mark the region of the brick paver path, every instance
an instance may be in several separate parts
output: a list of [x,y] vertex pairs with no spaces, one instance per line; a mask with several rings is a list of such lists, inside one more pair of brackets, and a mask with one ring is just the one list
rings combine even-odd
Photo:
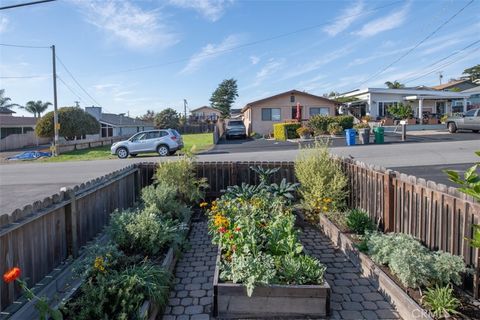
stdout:
[[[370,280],[362,276],[358,267],[354,266],[342,252],[334,247],[327,237],[317,229],[306,225],[300,238],[305,247],[305,251],[316,257],[327,266],[325,277],[332,289],[331,300],[331,314],[330,319],[399,319],[398,315],[387,301],[374,287]],[[175,286],[171,293],[169,304],[165,311],[163,320],[198,319],[211,319],[212,300],[213,288],[212,284],[217,250],[211,243],[207,231],[206,221],[193,222],[189,237],[190,249],[184,253],[181,259],[177,264],[175,272]]]

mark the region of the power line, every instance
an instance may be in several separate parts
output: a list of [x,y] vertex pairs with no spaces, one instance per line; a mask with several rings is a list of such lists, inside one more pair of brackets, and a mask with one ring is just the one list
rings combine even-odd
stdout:
[[472,0],[464,6],[448,19],[439,26],[432,32],[420,41],[418,43],[405,53],[395,60],[379,71],[374,74],[358,85],[359,86],[361,86],[377,76],[381,74],[408,55],[412,52],[422,44],[436,34],[442,28],[451,21],[469,6],[475,1],[473,0]]
[[[434,69],[428,72],[424,73],[417,77],[403,82],[405,83],[409,83],[415,81],[433,73],[437,72],[439,70],[457,62],[459,60],[455,59],[437,67]],[[480,47],[478,47],[463,56],[463,58],[464,58],[480,50]],[[446,59],[444,58],[434,63],[436,64]],[[463,49],[459,51],[454,54],[457,54],[461,52],[465,50]],[[480,41],[475,42],[479,44]],[[451,54],[449,57],[452,56]],[[468,46],[471,47],[471,46],[472,45]]]
[[60,58],[56,54],[56,58],[58,61],[67,72],[69,75],[81,90],[98,106],[102,107],[100,103],[93,98],[84,88],[76,79],[70,71],[65,65]]
[[33,75],[29,76],[0,76],[0,79],[28,79],[39,78],[43,78],[48,77],[45,75]]
[[[216,55],[220,53],[227,52],[239,49],[256,45],[262,43],[267,42],[286,37],[321,27],[329,24],[338,20],[339,19],[332,19],[319,24],[310,26],[302,28],[286,33],[280,34],[270,37],[246,43],[210,53],[201,54],[197,57],[201,58]],[[191,57],[186,57],[184,58],[177,59],[169,62],[139,67],[121,70],[109,73],[103,75],[111,75],[121,73],[125,73],[155,68],[174,64],[190,60]],[[368,13],[374,12],[394,5],[399,3],[403,3],[403,1],[396,1],[391,3],[373,8],[370,10],[365,10],[360,13],[346,16],[342,17],[343,19],[353,17],[364,15]]]
[[82,102],[85,104],[86,104],[85,102],[76,91],[73,90],[62,78],[57,75],[57,78],[68,90]]
[[38,0],[40,1],[36,1],[25,3],[21,3],[19,4],[6,6],[0,7],[0,10],[3,10],[15,8],[19,7],[32,5],[44,3],[48,2],[57,1],[55,0]]
[[0,46],[11,47],[26,48],[43,49],[50,49],[50,47],[48,46],[38,46],[26,45],[14,44],[0,43]]

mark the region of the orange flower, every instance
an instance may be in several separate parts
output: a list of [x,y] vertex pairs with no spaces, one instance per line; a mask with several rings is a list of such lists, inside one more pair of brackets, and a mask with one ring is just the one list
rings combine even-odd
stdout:
[[225,233],[226,232],[226,228],[224,227],[222,227],[217,230],[221,233]]
[[238,232],[242,229],[240,227],[236,227],[235,230],[236,231]]
[[3,275],[3,279],[6,283],[10,283],[16,280],[16,279],[20,277],[21,273],[21,269],[17,267],[14,267],[8,271]]

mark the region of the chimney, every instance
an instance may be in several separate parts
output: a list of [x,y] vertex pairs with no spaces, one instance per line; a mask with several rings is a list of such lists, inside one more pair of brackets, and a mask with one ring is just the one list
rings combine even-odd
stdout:
[[98,122],[101,118],[102,112],[102,108],[100,107],[90,106],[92,107],[85,107],[85,111],[94,117]]

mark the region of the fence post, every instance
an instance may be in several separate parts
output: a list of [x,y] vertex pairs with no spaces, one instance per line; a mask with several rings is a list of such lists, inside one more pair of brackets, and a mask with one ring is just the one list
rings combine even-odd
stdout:
[[76,196],[74,190],[70,189],[67,193],[70,200],[70,204],[65,207],[65,219],[66,231],[67,249],[68,255],[70,255],[74,258],[78,257],[78,251],[77,228],[77,215],[76,200]]
[[387,170],[384,175],[384,215],[383,220],[384,218],[384,232],[393,232],[395,229],[394,204],[394,199],[395,193],[394,195],[393,179],[395,175],[391,170]]
[[141,168],[137,166],[137,168],[134,174],[134,193],[135,197],[134,198],[134,202],[136,202],[139,200],[142,187],[141,170],[140,172]]

